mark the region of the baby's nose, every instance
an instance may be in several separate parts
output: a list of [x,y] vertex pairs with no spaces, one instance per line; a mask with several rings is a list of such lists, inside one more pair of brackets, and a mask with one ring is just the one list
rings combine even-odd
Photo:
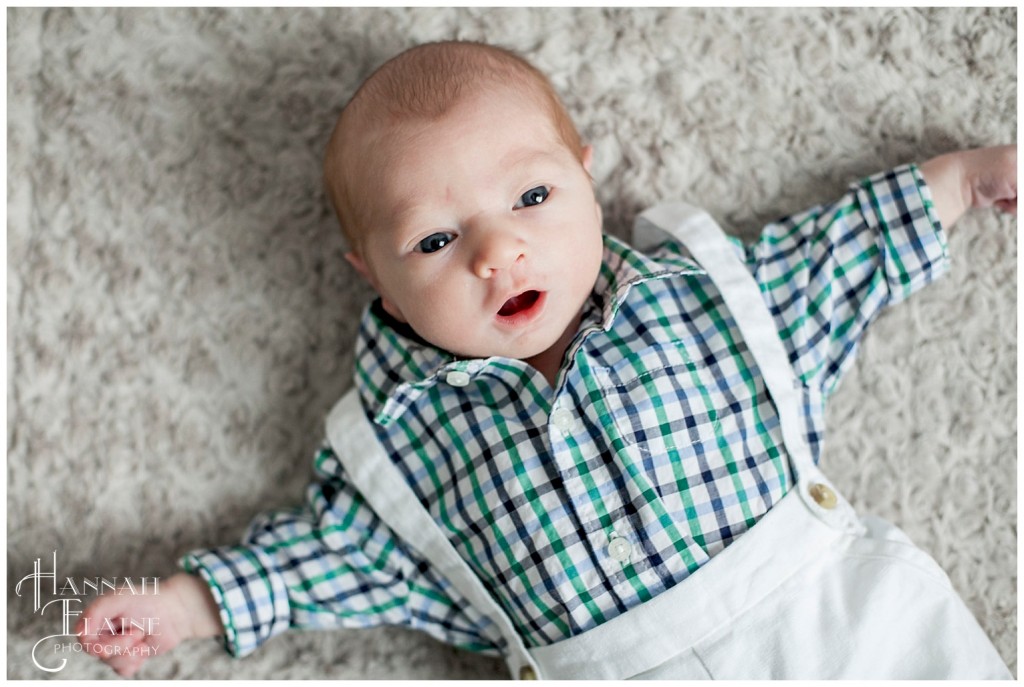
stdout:
[[489,278],[499,271],[509,269],[525,257],[525,244],[517,237],[510,232],[500,229],[493,229],[481,238],[474,255],[473,272],[481,278]]

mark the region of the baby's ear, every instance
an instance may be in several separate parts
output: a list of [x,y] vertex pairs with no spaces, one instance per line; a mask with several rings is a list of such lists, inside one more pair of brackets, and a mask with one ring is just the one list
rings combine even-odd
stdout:
[[590,172],[593,159],[593,146],[588,144],[581,149],[581,158],[582,164],[586,172],[589,174]]
[[381,297],[382,305],[385,311],[397,320],[403,323],[407,321],[400,309],[382,293],[376,281],[362,257],[357,252],[349,252],[344,255],[345,258],[356,270],[372,287]]
[[357,252],[349,252],[343,255],[345,258],[362,277],[376,290],[378,290],[374,279],[362,257]]

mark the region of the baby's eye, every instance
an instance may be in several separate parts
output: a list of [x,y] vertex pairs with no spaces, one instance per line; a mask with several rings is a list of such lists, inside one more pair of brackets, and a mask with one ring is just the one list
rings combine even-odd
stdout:
[[433,234],[418,243],[416,247],[416,252],[428,253],[432,253],[442,249],[455,238],[449,233],[442,232]]
[[549,189],[545,186],[539,186],[531,189],[522,195],[514,207],[516,209],[538,205],[544,202],[550,193]]

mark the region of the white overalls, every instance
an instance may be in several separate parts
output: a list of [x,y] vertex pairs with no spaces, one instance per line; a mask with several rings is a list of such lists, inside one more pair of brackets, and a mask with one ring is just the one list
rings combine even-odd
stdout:
[[1012,679],[1012,675],[937,563],[892,525],[872,516],[860,518],[815,465],[802,433],[797,380],[759,289],[717,225],[707,214],[683,203],[660,204],[640,215],[634,228],[634,245],[643,250],[672,235],[683,243],[720,291],[760,369],[777,410],[796,486],[746,533],[675,587],[587,632],[544,647],[527,649],[509,618],[442,533],[383,450],[354,390],[337,404],[327,419],[327,435],[353,484],[383,520],[460,591],[473,606],[494,621],[508,643],[506,660],[513,677],[559,679],[672,679],[991,678]]

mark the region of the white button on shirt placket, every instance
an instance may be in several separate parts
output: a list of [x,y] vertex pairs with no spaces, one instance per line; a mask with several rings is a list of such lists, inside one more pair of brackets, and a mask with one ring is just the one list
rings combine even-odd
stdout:
[[610,537],[610,540],[607,549],[608,555],[613,559],[623,565],[629,562],[631,554],[632,546],[626,539],[613,532]]
[[470,376],[467,372],[459,370],[453,370],[448,372],[445,379],[448,384],[455,387],[464,387],[468,385],[470,381]]
[[560,431],[564,434],[569,434],[573,428],[575,421],[572,412],[564,408],[557,408],[550,414],[550,422]]

